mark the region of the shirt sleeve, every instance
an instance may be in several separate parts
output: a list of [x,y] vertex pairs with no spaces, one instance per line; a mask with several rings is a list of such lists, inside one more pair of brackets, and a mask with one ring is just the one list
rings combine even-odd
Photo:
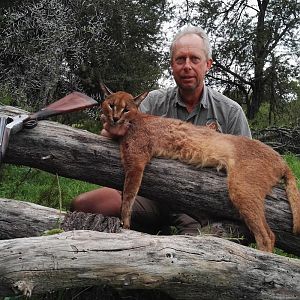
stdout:
[[164,90],[155,90],[150,92],[140,105],[139,110],[144,113],[159,116],[166,116],[166,112],[167,112],[169,107],[169,103],[167,100],[167,92]]
[[227,133],[235,135],[240,135],[252,138],[252,137],[248,122],[244,112],[243,112],[242,108],[238,108],[233,115],[229,116],[230,121],[229,124],[228,131]]
[[151,102],[152,96],[150,92],[146,97],[141,103],[139,107],[139,110],[143,113],[149,114],[153,114],[153,109],[151,105],[152,101]]

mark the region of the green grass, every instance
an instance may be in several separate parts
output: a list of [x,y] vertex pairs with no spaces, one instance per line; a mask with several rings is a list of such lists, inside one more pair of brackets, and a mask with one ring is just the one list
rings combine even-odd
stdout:
[[[287,257],[291,258],[300,259],[300,257],[293,254],[287,253],[281,249],[275,247],[273,251],[273,253],[278,255]],[[257,245],[256,243],[252,243],[248,246],[252,248],[257,249]]]
[[284,158],[292,170],[297,179],[297,184],[299,189],[300,187],[300,158],[295,155],[290,153],[291,154],[288,154],[284,155]]
[[5,198],[20,200],[36,203],[45,206],[60,209],[60,197],[62,200],[62,209],[67,210],[72,199],[79,194],[99,187],[100,186],[80,181],[57,176],[40,170],[27,167],[10,165],[2,165],[0,175],[0,197]]
[[286,252],[281,249],[275,247],[273,253],[277,254],[278,255],[287,257],[291,258],[295,258],[300,259],[300,257],[293,254],[286,253]]

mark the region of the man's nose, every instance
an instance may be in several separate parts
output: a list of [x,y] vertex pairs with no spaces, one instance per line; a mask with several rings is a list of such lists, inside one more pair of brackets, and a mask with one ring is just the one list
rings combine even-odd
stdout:
[[184,64],[184,68],[187,69],[191,69],[191,60],[187,57]]

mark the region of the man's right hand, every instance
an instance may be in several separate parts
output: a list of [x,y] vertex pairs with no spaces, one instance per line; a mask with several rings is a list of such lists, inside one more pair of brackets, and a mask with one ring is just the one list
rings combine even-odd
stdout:
[[115,126],[111,126],[104,115],[101,115],[100,118],[103,124],[103,128],[100,133],[103,136],[114,139],[117,139],[125,135],[127,132],[130,125],[129,123]]

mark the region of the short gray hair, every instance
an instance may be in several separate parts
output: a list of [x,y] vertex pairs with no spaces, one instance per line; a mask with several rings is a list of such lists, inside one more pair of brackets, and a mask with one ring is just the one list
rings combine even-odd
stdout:
[[172,62],[174,46],[179,38],[183,37],[183,36],[191,34],[195,34],[202,38],[204,46],[204,50],[207,57],[207,59],[212,59],[212,48],[208,37],[205,31],[200,27],[192,26],[191,24],[180,29],[179,31],[174,37],[170,47],[170,54],[171,60]]

